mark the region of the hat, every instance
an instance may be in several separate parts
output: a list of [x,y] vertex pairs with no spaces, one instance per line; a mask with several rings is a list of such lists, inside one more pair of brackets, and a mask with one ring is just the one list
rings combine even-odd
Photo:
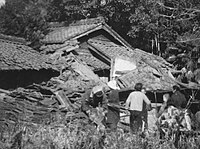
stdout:
[[94,88],[93,86],[90,96],[91,97],[95,96],[94,95],[95,93],[97,97],[99,97],[103,96],[103,89],[104,91],[103,86],[95,86]]
[[117,84],[116,80],[112,80],[107,83],[107,85],[112,89],[117,90],[121,89],[117,86]]

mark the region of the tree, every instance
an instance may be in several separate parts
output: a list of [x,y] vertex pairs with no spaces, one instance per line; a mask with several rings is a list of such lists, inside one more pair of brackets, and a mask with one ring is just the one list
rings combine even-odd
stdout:
[[[196,62],[192,55],[195,55],[194,52],[196,51],[196,56],[199,57],[197,54],[199,50],[199,28],[200,2],[196,0],[189,1],[183,0],[175,1],[177,0],[141,0],[137,4],[135,10],[131,14],[129,19],[131,24],[131,29],[128,33],[128,35],[134,38],[138,41],[138,46],[142,48],[142,44],[147,46],[143,48],[147,51],[151,51],[155,54],[157,54],[167,58],[173,55],[176,56],[174,65],[180,65],[180,63],[191,64],[191,61]],[[180,68],[184,66],[184,64],[180,66]]]
[[46,21],[47,17],[48,18],[46,10],[49,2],[48,0],[44,1],[40,0],[14,0],[16,1],[7,0],[5,4],[5,5],[0,8],[0,18],[1,16],[0,25],[0,32],[4,34],[21,37],[25,38],[28,42],[29,40],[32,47],[37,49],[40,45],[40,39],[45,35],[48,30],[48,24]]
[[[1,32],[6,34],[24,37],[31,42],[33,46],[38,45],[40,40],[48,31],[48,22],[64,22],[68,24],[74,21],[82,19],[103,16],[109,25],[130,43],[133,47],[137,47],[149,52],[159,55],[167,59],[171,60],[175,58],[172,62],[176,65],[178,65],[184,61],[185,64],[197,61],[200,41],[200,30],[199,26],[200,16],[200,0],[194,0],[189,1],[185,0],[108,0],[17,0],[11,3],[11,0],[7,0],[5,6],[0,9],[1,23]],[[194,54],[197,58],[193,58]],[[184,66],[181,64],[180,68]]]

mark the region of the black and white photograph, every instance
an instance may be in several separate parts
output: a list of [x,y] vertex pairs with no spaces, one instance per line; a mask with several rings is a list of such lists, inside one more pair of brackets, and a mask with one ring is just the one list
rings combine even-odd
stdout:
[[200,0],[0,0],[0,149],[200,149]]

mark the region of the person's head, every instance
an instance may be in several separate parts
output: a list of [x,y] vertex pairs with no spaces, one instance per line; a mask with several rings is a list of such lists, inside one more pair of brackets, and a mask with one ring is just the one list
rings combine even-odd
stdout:
[[135,87],[134,87],[136,91],[141,91],[143,86],[143,84],[141,83],[136,83]]
[[173,87],[173,92],[180,91],[180,90],[179,86],[175,85]]
[[104,93],[104,87],[102,86],[96,86],[94,87],[93,87],[91,92],[90,97],[93,97],[95,95],[97,97],[103,97]]

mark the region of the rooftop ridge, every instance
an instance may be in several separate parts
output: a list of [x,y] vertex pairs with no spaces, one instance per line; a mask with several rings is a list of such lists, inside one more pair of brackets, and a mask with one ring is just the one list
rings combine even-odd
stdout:
[[20,37],[13,36],[2,34],[0,34],[0,39],[1,41],[5,41],[10,43],[21,44],[26,45],[27,43],[25,39]]
[[88,18],[75,21],[69,24],[65,22],[49,22],[49,28],[52,29],[66,27],[75,26],[86,25],[95,24],[104,23],[105,21],[106,20],[102,17],[98,17],[94,18]]
[[102,17],[99,17],[95,18],[88,18],[77,21],[74,22],[70,24],[70,26],[74,26],[85,25],[94,24],[105,23],[105,19]]

